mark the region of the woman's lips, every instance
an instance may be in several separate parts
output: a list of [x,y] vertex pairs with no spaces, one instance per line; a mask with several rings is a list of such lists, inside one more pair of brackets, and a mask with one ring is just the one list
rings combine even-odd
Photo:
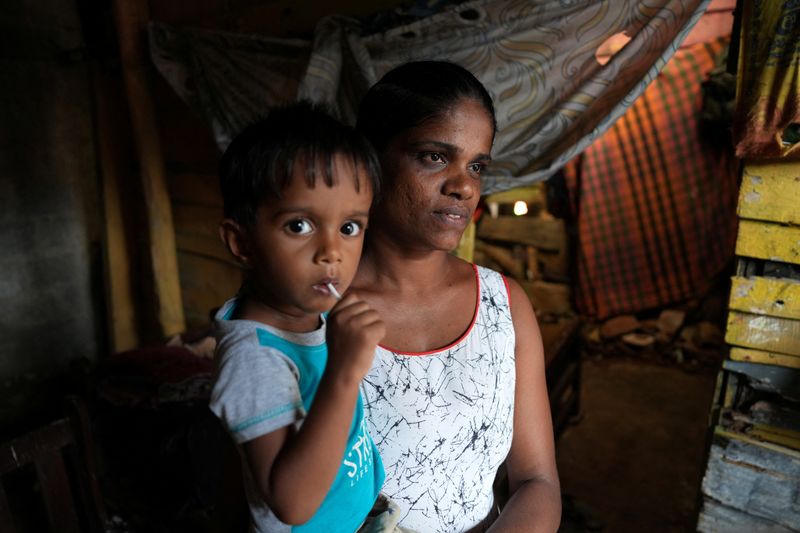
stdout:
[[440,220],[448,224],[459,226],[464,226],[469,220],[470,213],[466,208],[455,206],[435,210],[434,215]]

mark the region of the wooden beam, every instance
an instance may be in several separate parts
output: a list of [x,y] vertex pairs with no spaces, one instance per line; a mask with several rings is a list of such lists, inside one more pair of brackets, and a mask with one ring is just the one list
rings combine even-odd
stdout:
[[728,308],[754,314],[796,319],[800,319],[800,281],[796,280],[759,277],[741,277],[737,276],[732,278],[732,284]]
[[148,16],[146,3],[142,0],[114,0],[114,13],[118,35],[124,83],[130,111],[133,134],[137,148],[148,229],[150,260],[157,320],[163,336],[170,336],[185,330],[185,321],[180,286],[171,206],[166,182],[164,164],[152,99],[149,88],[144,36]]
[[522,261],[515,258],[512,250],[508,248],[494,245],[478,240],[475,245],[476,249],[486,254],[492,260],[498,264],[515,279],[520,280],[524,280],[524,265]]
[[186,252],[221,261],[235,268],[239,268],[238,264],[218,238],[210,238],[200,235],[189,233],[185,233],[178,231],[176,237],[177,248],[179,252]]
[[137,322],[133,280],[131,270],[134,259],[130,253],[132,247],[123,217],[124,208],[120,186],[126,176],[122,159],[120,138],[117,129],[113,96],[117,87],[108,78],[95,70],[93,80],[96,110],[95,119],[97,135],[96,140],[102,183],[102,203],[104,218],[104,258],[106,305],[106,320],[111,352],[125,351],[138,346],[140,341]]
[[178,256],[182,271],[184,275],[182,279],[182,289],[187,311],[187,323],[193,327],[207,325],[209,321],[209,313],[237,292],[242,282],[242,270],[234,264],[195,254],[181,251]]
[[560,251],[566,248],[567,238],[563,220],[521,216],[503,216],[495,218],[482,216],[478,229],[478,238],[531,245],[543,250],[554,251]]
[[569,285],[542,281],[520,281],[520,284],[528,296],[537,314],[566,314],[572,312],[571,299],[571,291]]
[[800,165],[797,161],[765,164],[749,164],[744,167],[738,207],[738,213],[741,218],[770,221],[788,224],[800,224]]
[[[793,531],[800,521],[800,509],[793,503],[800,477],[800,454],[796,450],[716,427],[709,454],[708,463],[702,485],[702,492],[706,497],[752,517],[772,522]],[[725,531],[750,531],[750,523],[741,523],[745,529],[734,529]],[[753,531],[781,531],[781,529],[760,528]]]
[[739,231],[736,246],[736,254],[742,256],[781,262],[800,264],[800,227],[794,226],[787,226],[771,223],[741,219],[739,225]]
[[473,262],[475,253],[475,221],[470,221],[467,227],[462,235],[458,245],[454,253],[456,256],[468,262]]
[[725,341],[733,345],[796,356],[800,356],[800,321],[790,319],[745,313],[731,310],[728,316],[727,329]]
[[[739,374],[746,377],[745,381],[739,382],[739,386],[744,386],[782,396],[795,402],[800,401],[800,389],[797,385],[800,381],[800,370],[795,368],[728,360],[724,360],[722,367],[727,373]],[[735,408],[738,406],[738,400],[728,405]]]
[[168,186],[171,199],[173,203],[221,208],[223,203],[219,187],[219,181],[217,176],[212,174],[184,173],[172,173],[168,175]]
[[788,367],[791,368],[800,369],[800,356],[796,356],[747,348],[737,347],[732,347],[729,356],[731,360]]
[[512,204],[518,201],[523,201],[527,203],[530,209],[536,206],[542,207],[544,204],[544,195],[542,189],[541,183],[528,186],[518,187],[504,191],[491,194],[485,197],[485,202],[508,203]]

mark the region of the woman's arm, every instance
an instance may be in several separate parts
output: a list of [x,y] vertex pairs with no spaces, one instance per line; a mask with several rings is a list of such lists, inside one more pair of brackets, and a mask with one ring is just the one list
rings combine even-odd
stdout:
[[518,283],[509,279],[510,298],[515,336],[516,380],[513,441],[506,463],[511,497],[498,518],[489,531],[555,532],[560,525],[561,507],[560,486],[556,467],[552,423],[545,376],[545,368],[542,341],[537,321],[528,297]]

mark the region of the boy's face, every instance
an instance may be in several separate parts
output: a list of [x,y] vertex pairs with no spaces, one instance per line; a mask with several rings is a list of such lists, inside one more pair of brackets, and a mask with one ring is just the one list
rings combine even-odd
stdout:
[[349,287],[358,266],[373,194],[365,168],[359,168],[360,191],[356,190],[355,169],[350,159],[337,154],[333,160],[334,187],[328,187],[320,176],[316,178],[314,188],[309,188],[304,180],[305,166],[301,160],[297,160],[290,185],[284,190],[282,199],[265,201],[256,211],[256,225],[248,232],[251,248],[249,261],[251,280],[256,285],[261,302],[279,313],[290,316],[316,315],[333,307],[336,300],[325,284],[332,283],[341,294]]

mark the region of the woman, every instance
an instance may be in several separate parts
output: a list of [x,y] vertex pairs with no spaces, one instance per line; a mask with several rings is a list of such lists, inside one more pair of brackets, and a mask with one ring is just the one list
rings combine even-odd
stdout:
[[519,285],[495,272],[469,264],[452,255],[479,202],[481,173],[489,161],[496,125],[492,101],[484,87],[467,70],[448,62],[410,62],[389,72],[370,89],[361,104],[357,126],[378,149],[384,174],[383,192],[371,215],[364,254],[352,286],[384,319],[388,331],[363,386],[369,425],[387,468],[384,491],[404,509],[400,525],[422,532],[484,530],[496,517],[492,486],[498,468],[505,462],[511,497],[492,526],[492,531],[556,531],[560,516],[560,498],[540,332],[529,301]]

